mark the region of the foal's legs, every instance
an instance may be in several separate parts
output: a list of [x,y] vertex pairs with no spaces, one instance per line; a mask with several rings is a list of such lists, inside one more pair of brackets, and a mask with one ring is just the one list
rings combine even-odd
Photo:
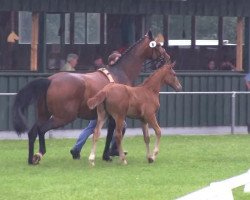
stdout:
[[142,126],[142,127],[144,139],[146,146],[146,156],[148,160],[149,163],[152,163],[153,161],[152,154],[151,156],[149,144],[150,142],[150,138],[148,130],[148,123],[144,123],[143,121]]
[[116,143],[119,153],[120,160],[121,160],[123,164],[127,164],[127,162],[125,158],[125,156],[121,143],[123,137],[122,132],[124,124],[125,117],[119,117],[115,118],[116,125],[115,134]]
[[153,151],[153,155],[152,157],[153,161],[155,160],[156,156],[157,155],[159,151],[159,147],[161,134],[161,130],[159,126],[155,115],[151,115],[151,116],[148,120],[149,125],[154,129],[156,135],[156,139],[155,146]]
[[96,145],[97,142],[99,137],[100,137],[101,129],[103,126],[106,120],[106,112],[104,108],[104,105],[102,104],[97,107],[98,118],[96,127],[93,134],[92,145],[91,152],[89,156],[89,161],[92,166],[96,165],[95,164]]

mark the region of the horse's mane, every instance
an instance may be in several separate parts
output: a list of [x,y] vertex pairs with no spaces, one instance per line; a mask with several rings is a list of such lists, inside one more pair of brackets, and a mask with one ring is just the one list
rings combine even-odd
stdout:
[[162,71],[167,68],[163,66],[164,67],[162,67],[158,69],[153,73],[146,79],[143,81],[144,82],[139,85],[141,86],[145,85],[150,81],[151,81],[152,78],[157,74],[158,74],[159,71]]
[[120,58],[113,64],[109,66],[115,67],[116,65],[120,65],[119,64],[124,56],[125,56],[138,44],[146,37],[149,37],[146,35],[142,37],[131,46],[124,51],[121,56],[122,57],[118,57]]

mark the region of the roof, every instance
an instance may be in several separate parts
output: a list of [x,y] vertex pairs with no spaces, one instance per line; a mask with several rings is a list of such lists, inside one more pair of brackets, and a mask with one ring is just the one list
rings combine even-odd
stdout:
[[0,11],[8,11],[12,10],[19,11],[32,11],[59,12],[96,12],[100,13],[121,14],[163,14],[182,15],[186,15],[229,16],[250,16],[250,0],[0,0],[1,8],[0,6]]

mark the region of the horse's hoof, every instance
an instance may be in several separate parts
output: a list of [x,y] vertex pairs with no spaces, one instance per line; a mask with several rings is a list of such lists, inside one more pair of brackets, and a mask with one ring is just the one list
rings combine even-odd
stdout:
[[153,163],[154,161],[154,159],[150,157],[149,159],[148,157],[148,163]]
[[122,163],[123,165],[127,165],[128,164],[126,160],[123,160]]
[[37,154],[33,155],[32,164],[34,165],[38,165],[42,157],[41,153],[35,153]]
[[92,164],[90,165],[94,167],[95,165],[95,164],[94,160],[89,160],[89,163]]

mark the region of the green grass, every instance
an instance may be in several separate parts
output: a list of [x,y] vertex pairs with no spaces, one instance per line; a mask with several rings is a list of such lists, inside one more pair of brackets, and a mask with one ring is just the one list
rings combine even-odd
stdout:
[[[250,167],[250,137],[247,135],[236,135],[234,136],[174,136],[162,137],[159,156],[154,164],[148,164],[145,155],[145,147],[142,136],[138,137],[124,138],[124,148],[130,152],[127,157],[128,165],[124,166],[120,164],[118,159],[114,159],[112,163],[106,163],[101,160],[101,156],[104,143],[102,138],[98,143],[96,166],[92,168],[88,163],[88,158],[91,140],[89,140],[83,151],[81,160],[74,161],[70,156],[69,151],[75,141],[66,139],[61,140],[51,139],[47,140],[47,153],[39,166],[27,166],[27,141],[0,141],[0,199],[8,200],[29,199],[43,200],[52,199],[50,200],[97,199],[107,200],[114,199],[131,199],[137,200],[151,199],[155,200],[162,199],[166,200],[170,199],[174,199],[188,193],[201,188],[216,180],[222,180],[246,172]],[[241,187],[234,191],[235,200],[245,200],[250,199],[250,194],[244,194]],[[152,138],[151,143],[151,148],[154,141]]]

